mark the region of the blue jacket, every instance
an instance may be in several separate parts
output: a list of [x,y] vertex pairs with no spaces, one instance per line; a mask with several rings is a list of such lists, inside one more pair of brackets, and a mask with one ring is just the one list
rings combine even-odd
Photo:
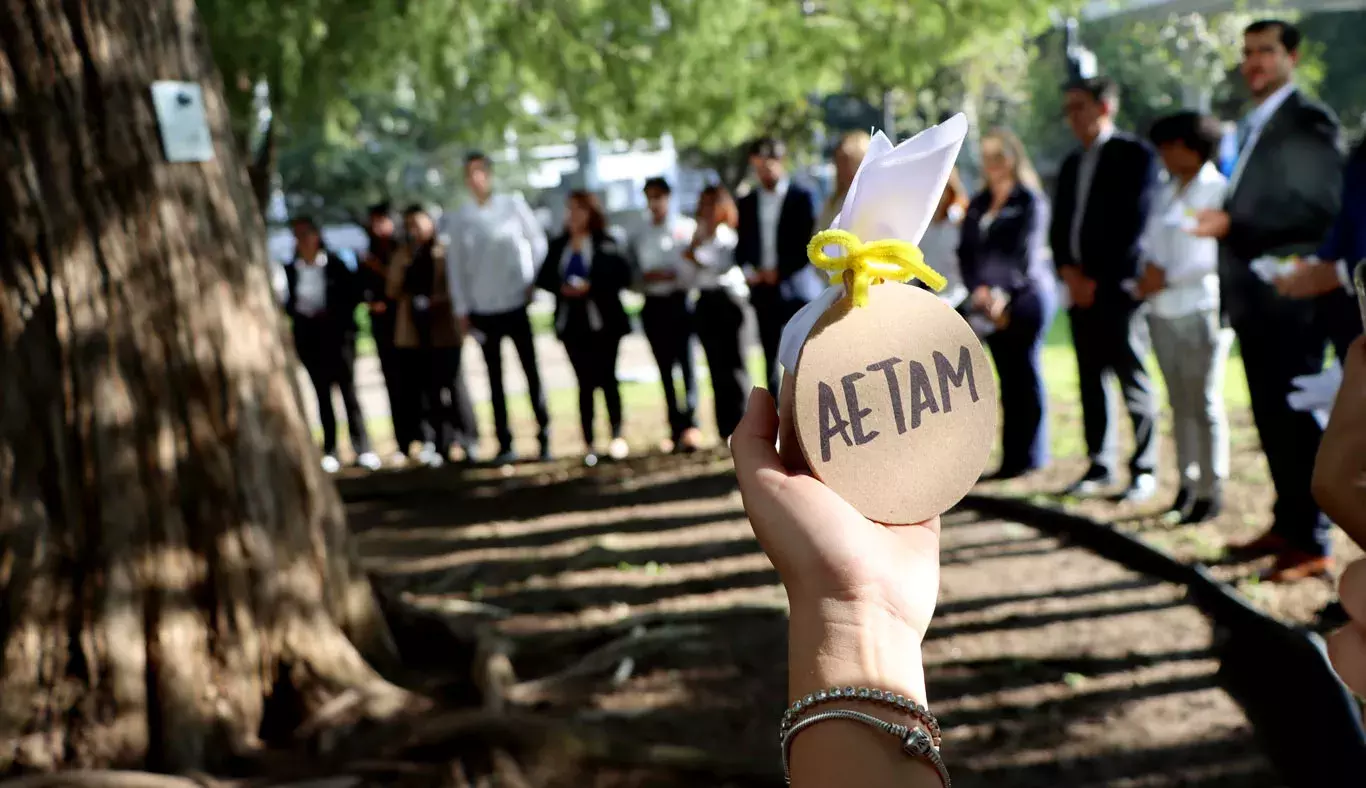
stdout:
[[1344,171],[1341,205],[1336,218],[1317,253],[1318,258],[1327,261],[1345,260],[1350,264],[1366,259],[1366,141],[1362,141],[1356,148]]

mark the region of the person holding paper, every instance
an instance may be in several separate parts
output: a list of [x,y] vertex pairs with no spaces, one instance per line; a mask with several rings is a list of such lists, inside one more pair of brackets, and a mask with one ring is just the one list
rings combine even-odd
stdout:
[[1199,212],[1194,233],[1220,242],[1221,305],[1239,339],[1256,424],[1276,491],[1271,529],[1252,541],[1231,547],[1230,558],[1248,561],[1275,555],[1275,564],[1264,574],[1267,581],[1290,581],[1323,574],[1332,567],[1330,525],[1311,496],[1311,474],[1322,431],[1313,414],[1294,410],[1288,402],[1295,378],[1322,372],[1325,347],[1324,334],[1316,327],[1313,301],[1286,297],[1254,270],[1255,262],[1267,256],[1283,257],[1313,252],[1331,227],[1339,205],[1342,159],[1337,147],[1338,123],[1329,110],[1298,91],[1293,80],[1301,42],[1299,30],[1285,21],[1262,20],[1245,28],[1241,71],[1257,106],[1240,122],[1240,151],[1223,207]]
[[620,292],[631,284],[631,269],[618,242],[608,233],[606,217],[595,195],[578,189],[569,194],[565,232],[550,242],[548,255],[536,279],[536,287],[556,295],[555,329],[564,346],[579,385],[578,400],[581,426],[585,445],[584,464],[595,466],[598,460],[594,442],[595,391],[603,391],[611,433],[608,454],[613,459],[624,459],[630,451],[622,433],[623,413],[616,367],[620,340],[630,332],[630,323],[620,300]]
[[414,398],[413,407],[421,413],[425,443],[420,460],[430,467],[439,467],[449,460],[452,444],[458,443],[464,450],[466,462],[477,459],[477,427],[471,399],[461,374],[463,336],[453,311],[447,283],[447,248],[436,239],[434,221],[421,205],[413,205],[403,212],[407,243],[395,254],[388,271],[387,295],[397,303],[394,345],[405,353],[407,367],[415,372],[418,382],[409,395]]
[[1055,286],[1045,251],[1050,210],[1037,175],[1019,139],[1007,130],[997,129],[982,136],[981,155],[986,187],[971,200],[964,219],[958,257],[971,308],[994,322],[997,328],[985,338],[999,375],[1002,410],[1002,461],[992,479],[1014,478],[1045,466],[1049,458],[1046,406],[1041,357],[1043,341],[1057,308]]
[[696,422],[697,395],[696,374],[693,352],[693,321],[689,293],[693,266],[682,255],[694,234],[694,221],[670,213],[671,187],[663,177],[647,179],[644,188],[648,208],[645,220],[631,235],[627,245],[639,285],[645,296],[641,317],[643,329],[660,372],[670,432],[666,450],[690,452],[700,448],[701,435]]
[[744,305],[749,293],[743,272],[735,265],[734,252],[737,242],[735,228],[738,222],[736,205],[724,186],[714,184],[704,189],[699,196],[696,211],[696,230],[691,243],[684,251],[684,258],[696,267],[691,276],[698,295],[693,316],[695,329],[706,358],[712,384],[716,426],[723,443],[732,435],[744,412],[746,398],[751,385],[743,350]]
[[786,148],[779,140],[763,137],[751,146],[750,163],[759,185],[738,202],[739,221],[736,260],[746,274],[765,358],[770,390],[776,391],[781,378],[778,350],[783,328],[791,317],[824,289],[822,278],[808,263],[806,247],[814,233],[817,219],[813,194],[806,187],[789,180],[784,163]]
[[1131,501],[1145,501],[1156,492],[1156,402],[1145,360],[1150,348],[1147,324],[1127,284],[1137,277],[1140,258],[1140,238],[1148,219],[1158,174],[1156,154],[1146,142],[1116,129],[1114,118],[1118,108],[1118,88],[1114,82],[1100,76],[1074,82],[1066,88],[1065,107],[1068,123],[1082,146],[1065,160],[1058,175],[1050,237],[1056,267],[1070,293],[1070,322],[1077,359],[1085,436],[1091,465],[1082,478],[1068,488],[1070,495],[1095,495],[1114,483],[1118,436],[1110,419],[1112,395],[1105,382],[1112,375],[1118,378],[1133,426],[1135,450],[1130,460],[1131,482],[1120,498]]
[[521,195],[494,193],[490,160],[478,152],[466,156],[465,181],[472,199],[451,214],[443,232],[449,240],[447,279],[455,312],[463,333],[476,336],[488,370],[495,429],[500,449],[493,462],[501,465],[518,459],[508,421],[502,357],[503,339],[511,339],[527,381],[527,390],[538,427],[539,459],[549,460],[549,420],[545,394],[540,379],[532,330],[527,312],[530,291],[538,265],[546,253],[546,234]]
[[1148,316],[1154,348],[1167,385],[1181,486],[1169,511],[1182,523],[1200,522],[1218,515],[1222,508],[1222,485],[1229,472],[1229,440],[1223,389],[1225,367],[1233,332],[1222,325],[1219,312],[1218,245],[1213,239],[1191,236],[1197,211],[1222,205],[1228,183],[1211,160],[1223,132],[1216,119],[1193,112],[1182,112],[1160,118],[1150,130],[1149,138],[1158,149],[1170,178],[1160,191],[1142,240],[1146,263],[1137,285],[1137,295],[1147,300],[1151,310]]

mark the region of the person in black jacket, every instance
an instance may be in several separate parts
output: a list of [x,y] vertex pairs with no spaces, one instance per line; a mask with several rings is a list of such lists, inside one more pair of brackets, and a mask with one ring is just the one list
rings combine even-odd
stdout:
[[760,186],[740,199],[738,204],[739,222],[735,261],[746,273],[768,372],[769,391],[778,392],[781,375],[778,352],[782,329],[797,311],[821,292],[825,284],[807,259],[807,246],[815,231],[816,207],[812,192],[787,178],[784,162],[785,146],[778,140],[763,137],[751,146],[750,162]]
[[357,464],[372,470],[380,466],[380,459],[372,450],[354,386],[355,336],[356,332],[355,313],[362,296],[360,281],[355,271],[324,246],[319,229],[312,219],[299,216],[291,222],[296,244],[295,257],[285,266],[286,284],[285,311],[291,319],[297,354],[315,389],[323,437],[323,466],[329,473],[338,470],[335,412],[332,403],[333,387],[340,391],[345,409],[352,447],[357,456]]
[[536,279],[536,287],[556,295],[555,330],[564,345],[579,384],[579,410],[585,445],[585,462],[591,466],[598,462],[594,447],[594,391],[603,390],[611,431],[609,457],[622,460],[629,452],[622,434],[623,414],[616,365],[620,340],[630,332],[630,323],[620,299],[620,292],[632,283],[632,270],[617,241],[608,234],[605,216],[596,197],[587,191],[577,190],[569,193],[565,232],[550,242],[546,259]]
[[1331,111],[1298,91],[1293,80],[1301,36],[1294,26],[1278,20],[1262,20],[1245,28],[1242,74],[1257,105],[1238,123],[1239,151],[1222,210],[1206,210],[1197,215],[1196,235],[1220,239],[1219,267],[1221,307],[1239,340],[1254,418],[1276,492],[1270,530],[1251,542],[1232,547],[1233,557],[1250,560],[1275,554],[1276,562],[1263,579],[1289,581],[1326,573],[1331,569],[1331,526],[1312,497],[1310,480],[1323,429],[1312,414],[1293,410],[1287,400],[1295,377],[1321,372],[1326,349],[1321,300],[1290,298],[1256,272],[1253,262],[1265,257],[1281,258],[1314,252],[1332,226],[1339,209],[1343,162],[1338,146],[1339,126]]
[[1009,479],[1046,466],[1049,458],[1046,403],[1041,357],[1043,342],[1057,307],[1056,285],[1045,252],[1050,210],[1037,175],[1027,157],[1021,141],[1012,133],[1001,128],[982,136],[981,155],[986,187],[970,201],[962,226],[958,257],[971,308],[994,322],[997,328],[986,339],[1001,382],[1003,460],[993,479]]
[[368,247],[362,255],[359,274],[363,299],[367,306],[371,332],[385,382],[394,434],[398,447],[393,461],[400,463],[406,462],[411,443],[420,439],[419,416],[411,407],[407,389],[411,385],[410,374],[401,362],[401,353],[394,343],[397,303],[388,297],[386,291],[388,269],[398,245],[389,202],[371,205],[368,212]]
[[1135,449],[1130,461],[1131,479],[1121,499],[1141,502],[1156,493],[1156,400],[1146,365],[1150,347],[1146,320],[1132,291],[1140,270],[1140,243],[1158,181],[1158,159],[1150,143],[1115,129],[1118,94],[1116,84],[1099,76],[1070,84],[1066,89],[1065,108],[1069,125],[1082,146],[1065,160],[1058,175],[1050,235],[1053,258],[1070,295],[1070,320],[1078,367],[1085,436],[1091,464],[1085,475],[1068,489],[1069,494],[1093,495],[1114,483],[1118,439],[1109,415],[1111,394],[1106,385],[1106,376],[1117,376],[1133,424]]

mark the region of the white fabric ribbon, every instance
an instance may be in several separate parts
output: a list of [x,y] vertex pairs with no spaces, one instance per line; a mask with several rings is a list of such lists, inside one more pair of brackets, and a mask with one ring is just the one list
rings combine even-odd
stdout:
[[1326,425],[1343,378],[1343,370],[1339,364],[1335,363],[1319,373],[1292,378],[1293,389],[1287,396],[1288,403],[1293,410],[1311,413],[1322,427]]
[[[930,224],[968,130],[967,118],[960,113],[894,147],[882,131],[876,133],[847,193],[841,210],[832,223],[831,228],[848,230],[865,242],[889,239],[898,239],[918,244]],[[789,374],[795,370],[802,346],[821,315],[844,294],[843,284],[833,284],[801,309],[785,326],[780,340],[779,361]]]

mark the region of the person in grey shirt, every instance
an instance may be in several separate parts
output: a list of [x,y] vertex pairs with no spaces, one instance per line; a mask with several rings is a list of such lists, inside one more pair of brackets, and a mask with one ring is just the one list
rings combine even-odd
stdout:
[[508,421],[501,354],[503,338],[510,338],[520,358],[539,431],[539,458],[546,461],[550,457],[548,436],[549,422],[545,396],[538,371],[533,335],[527,311],[532,285],[547,248],[546,234],[521,194],[502,194],[493,192],[490,161],[483,153],[469,153],[465,165],[466,184],[473,199],[451,213],[443,233],[449,239],[448,262],[452,302],[463,333],[474,334],[482,349],[488,372],[499,452],[492,462],[501,465],[518,459]]

